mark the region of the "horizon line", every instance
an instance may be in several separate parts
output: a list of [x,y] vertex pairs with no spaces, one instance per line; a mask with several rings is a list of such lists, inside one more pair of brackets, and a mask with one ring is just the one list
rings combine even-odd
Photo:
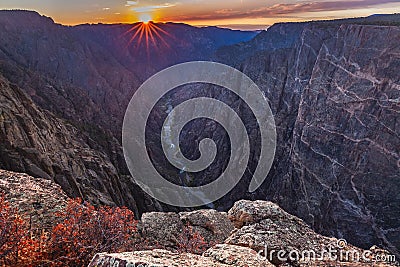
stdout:
[[[325,22],[339,20],[347,20],[368,18],[372,16],[396,15],[400,15],[397,11],[393,13],[375,13],[364,16],[346,17],[337,18],[315,19],[308,19],[301,21],[293,21],[277,22],[269,25],[257,24],[223,24],[217,25],[197,24],[192,24],[188,22],[174,21],[164,21],[150,20],[149,23],[160,24],[176,24],[187,25],[192,27],[201,28],[214,27],[238,31],[262,31],[266,30],[274,25],[282,24],[297,23]],[[43,14],[36,10],[30,9],[0,9],[0,12],[9,11],[26,12],[30,12],[35,13],[43,17],[50,18],[54,23],[62,26],[71,27],[81,26],[88,25],[135,25],[133,24],[144,23],[138,20],[131,22],[93,22],[71,23],[64,23],[55,21],[54,17]]]

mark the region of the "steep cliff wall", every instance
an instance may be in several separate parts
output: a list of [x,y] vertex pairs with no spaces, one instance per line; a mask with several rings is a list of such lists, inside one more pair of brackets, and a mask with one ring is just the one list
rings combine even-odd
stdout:
[[[400,181],[399,161],[400,157],[399,121],[400,101],[399,80],[400,56],[400,28],[395,26],[363,25],[332,23],[279,24],[247,44],[237,45],[231,50],[225,48],[219,52],[222,61],[249,47],[259,47],[248,58],[231,64],[240,68],[258,84],[268,97],[277,122],[278,146],[275,163],[267,181],[254,198],[262,196],[275,201],[288,210],[304,219],[320,232],[346,238],[358,245],[365,247],[373,243],[379,243],[397,252],[400,246],[399,235],[400,201],[399,197]],[[283,44],[282,39],[289,40],[286,36],[292,27],[303,28],[294,40]],[[264,38],[267,47],[261,47],[259,38]]]
[[400,225],[398,219],[400,215],[400,135],[400,82],[400,62],[399,51],[400,31],[399,27],[359,26],[341,26],[335,37],[324,43],[319,52],[317,61],[314,67],[310,82],[303,93],[293,135],[293,142],[290,156],[292,164],[292,180],[299,188],[296,195],[300,201],[296,213],[309,214],[305,218],[320,231],[328,231],[337,236],[345,236],[358,244],[380,242],[393,249],[400,248]]
[[112,205],[125,205],[137,212],[138,208],[144,208],[145,198],[137,187],[131,182],[129,177],[120,177],[107,155],[90,146],[93,142],[90,138],[71,125],[62,120],[57,118],[49,112],[38,108],[26,94],[15,85],[9,83],[5,78],[0,76],[0,168],[9,169],[54,181],[59,184],[70,197],[80,197],[94,203]]

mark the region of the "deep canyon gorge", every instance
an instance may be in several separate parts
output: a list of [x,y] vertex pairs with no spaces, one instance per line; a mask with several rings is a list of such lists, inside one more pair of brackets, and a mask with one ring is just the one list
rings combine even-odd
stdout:
[[[93,25],[65,26],[54,23],[52,19],[29,11],[0,11],[0,168],[54,181],[71,197],[80,197],[94,204],[126,206],[139,215],[153,211],[187,211],[160,203],[146,195],[134,181],[126,167],[121,146],[121,130],[125,110],[136,89],[150,76],[165,68],[178,63],[199,60],[220,62],[236,68],[252,79],[264,93],[274,114],[277,130],[277,149],[273,166],[264,184],[254,193],[248,193],[247,188],[258,158],[259,132],[254,116],[239,97],[221,88],[202,84],[193,84],[180,87],[164,97],[151,114],[147,130],[149,151],[155,166],[172,181],[179,183],[182,174],[167,162],[160,144],[160,131],[169,109],[190,98],[206,96],[220,100],[232,107],[244,121],[250,137],[252,157],[242,180],[229,194],[212,204],[212,208],[226,212],[240,199],[273,201],[288,212],[302,219],[317,233],[344,239],[364,249],[375,244],[399,255],[400,249],[400,15],[380,15],[357,19],[276,24],[261,32],[236,31],[214,27],[199,28],[175,23],[157,24],[163,36],[148,46],[132,39],[131,25]],[[183,176],[194,186],[210,182],[220,174],[229,159],[229,138],[221,126],[209,120],[198,120],[190,123],[181,134],[181,149],[191,160],[199,156],[198,141],[209,137],[217,144],[218,155],[212,165],[202,172]]]

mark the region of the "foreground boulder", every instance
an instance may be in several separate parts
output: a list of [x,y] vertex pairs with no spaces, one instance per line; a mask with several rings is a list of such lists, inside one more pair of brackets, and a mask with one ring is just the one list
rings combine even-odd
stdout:
[[[371,249],[371,253],[354,246],[347,244],[347,240],[323,236],[314,232],[311,228],[300,219],[286,212],[274,203],[265,201],[252,201],[242,200],[235,203],[228,213],[230,218],[237,228],[227,239],[225,243],[233,245],[248,247],[258,252],[262,251],[261,255],[271,262],[276,265],[286,264],[297,265],[305,264],[309,266],[316,262],[322,266],[331,266],[333,258],[326,253],[334,250],[338,251],[332,255],[338,257],[337,262],[346,262],[346,266],[364,266],[368,266],[368,262],[373,260],[376,256],[383,256],[389,259],[389,252],[382,250],[378,251]],[[380,266],[375,263],[373,266]],[[382,263],[382,266],[388,266]],[[348,262],[355,262],[351,264]]]
[[26,174],[0,170],[0,197],[3,195],[8,202],[29,220],[32,228],[35,229],[51,228],[54,224],[56,219],[55,214],[63,209],[67,205],[68,199],[67,195],[63,191],[60,186],[49,180],[33,177]]
[[140,224],[142,237],[148,242],[155,244],[161,247],[173,250],[180,246],[184,234],[190,229],[191,232],[199,234],[207,244],[215,244],[224,242],[234,228],[233,224],[228,217],[227,213],[213,210],[200,210],[191,212],[171,213],[153,212],[143,214]]
[[[286,212],[276,204],[266,201],[252,201],[242,200],[235,203],[227,214],[211,210],[203,210],[186,213],[154,213],[144,214],[142,224],[142,235],[148,240],[164,244],[164,247],[172,251],[160,250],[152,250],[112,254],[102,253],[95,256],[89,266],[93,267],[114,266],[164,266],[224,266],[247,267],[296,266],[396,266],[395,257],[387,251],[374,247],[366,251],[349,244],[345,240],[323,236],[314,232],[311,228],[300,219]],[[198,231],[205,234],[207,239],[217,240],[226,235],[225,240],[211,247],[201,255],[196,255],[189,253],[178,253],[176,249],[178,238],[185,227],[194,227]],[[327,253],[336,250],[331,255]],[[232,232],[233,224],[235,227]]]
[[121,267],[136,266],[178,266],[221,267],[227,266],[244,267],[268,267],[273,265],[268,262],[257,259],[257,253],[251,249],[229,245],[217,245],[216,247],[209,250],[202,256],[186,253],[175,253],[165,250],[140,251],[128,253],[106,254],[107,253],[97,254],[89,265],[89,267],[102,267],[117,266]]
[[181,254],[170,252],[166,250],[153,250],[151,251],[143,251],[127,253],[111,254],[97,254],[89,265],[89,267],[102,267],[117,266],[121,267],[136,266],[181,266],[218,267],[229,266],[224,264],[219,263],[213,259],[191,254]]
[[212,258],[222,263],[232,266],[245,267],[249,266],[254,267],[263,267],[274,266],[268,261],[266,261],[259,257],[257,252],[251,248],[245,247],[226,244],[219,244],[204,252],[203,256]]
[[[278,258],[277,251],[284,251],[288,253],[291,251],[315,251],[318,257],[321,256],[322,251],[330,246],[337,247],[340,241],[334,238],[330,238],[322,236],[316,233],[300,219],[285,212],[277,205],[271,202],[261,201],[238,201],[229,212],[230,217],[238,229],[226,240],[227,244],[249,247],[257,251],[261,250],[269,254],[269,260],[277,264],[282,263]],[[352,246],[352,249],[361,250]]]

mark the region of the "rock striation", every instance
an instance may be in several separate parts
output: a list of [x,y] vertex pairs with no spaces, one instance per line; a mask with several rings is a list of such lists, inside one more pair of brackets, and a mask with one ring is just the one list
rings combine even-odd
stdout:
[[[99,151],[92,147],[90,138],[68,123],[56,117],[49,112],[36,106],[28,96],[17,86],[8,82],[5,78],[0,76],[0,137],[1,141],[0,146],[0,168],[13,170],[56,182],[69,197],[79,197],[96,204],[126,206],[137,212],[137,207],[135,199],[139,195],[133,195],[129,187],[124,187],[116,169],[106,154]],[[131,188],[135,187],[131,181]]]
[[[220,60],[236,66],[256,82],[268,98],[275,117],[278,135],[278,145],[274,164],[265,183],[255,194],[243,196],[239,193],[246,191],[247,185],[243,184],[221,205],[230,203],[229,199],[245,198],[270,200],[302,219],[319,233],[345,238],[357,245],[366,248],[373,244],[378,244],[398,254],[400,246],[399,228],[400,208],[399,192],[400,188],[400,146],[398,116],[400,106],[399,75],[399,54],[400,28],[396,26],[385,26],[387,22],[377,23],[377,17],[372,17],[373,21],[345,21],[281,24],[275,25],[249,42],[221,49],[218,53]],[[199,132],[210,130],[205,127],[198,127]],[[244,120],[249,121],[251,117],[242,113]],[[393,15],[394,22],[399,21],[399,15]]]
[[293,197],[299,200],[295,214],[310,214],[302,217],[321,232],[344,237],[358,245],[363,246],[374,243],[381,245],[398,254],[400,246],[400,225],[398,219],[400,215],[400,200],[399,196],[400,182],[399,162],[400,158],[400,130],[398,122],[400,107],[400,76],[396,69],[400,69],[400,58],[392,55],[399,53],[400,27],[367,26],[340,26],[335,37],[325,42],[320,49],[308,86],[303,91],[298,114],[294,127],[291,157],[292,184],[301,188]]

